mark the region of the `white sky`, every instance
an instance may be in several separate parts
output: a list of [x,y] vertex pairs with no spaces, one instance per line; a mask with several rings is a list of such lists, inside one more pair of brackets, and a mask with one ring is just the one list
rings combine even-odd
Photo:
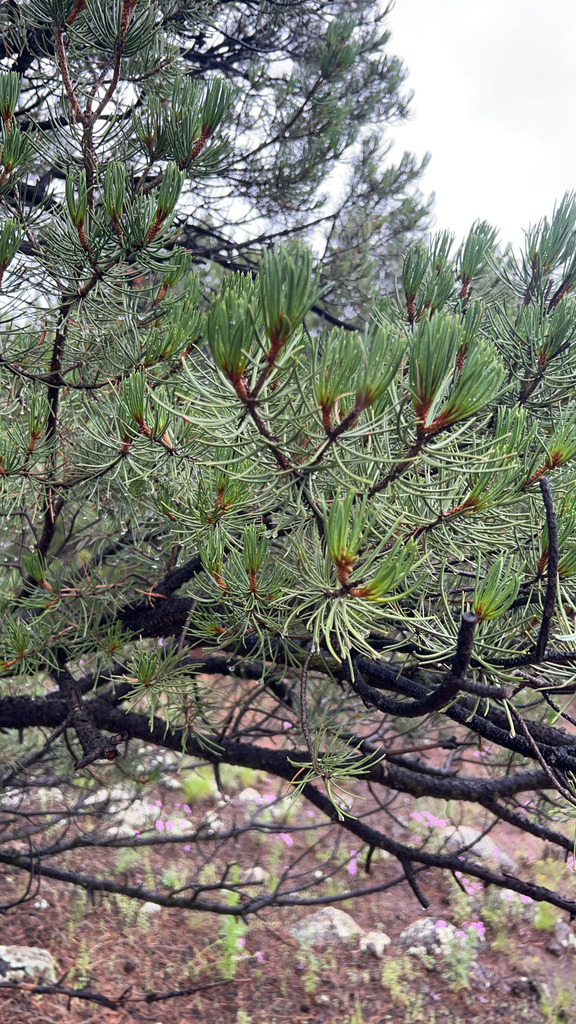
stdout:
[[460,238],[477,218],[486,219],[500,228],[500,241],[521,244],[525,227],[552,212],[554,202],[576,186],[576,5],[572,0],[398,0],[386,23],[392,34],[388,51],[402,57],[410,73],[406,85],[414,91],[410,122],[391,131],[395,142],[390,158],[397,160],[405,148],[421,156],[428,150],[433,157],[423,179],[423,194],[436,193],[436,229],[450,228]]

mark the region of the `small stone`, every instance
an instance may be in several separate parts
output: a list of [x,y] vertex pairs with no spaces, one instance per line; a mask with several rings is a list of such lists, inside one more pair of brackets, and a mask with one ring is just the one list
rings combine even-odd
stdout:
[[213,832],[224,828],[224,823],[217,815],[214,811],[211,811],[205,816],[204,823],[209,826],[209,834],[213,834]]
[[424,918],[413,922],[400,934],[400,943],[408,955],[420,957],[441,955],[446,957],[450,955],[455,941],[457,941],[456,930],[453,925],[441,920],[435,922],[434,919]]
[[326,907],[319,911],[301,919],[288,930],[290,935],[302,945],[321,946],[333,942],[339,942],[347,945],[353,939],[364,935],[364,931],[354,920],[350,915],[336,908]]
[[315,996],[315,1003],[318,1005],[325,1005],[330,1003],[330,999],[328,995],[324,994],[320,994]]
[[42,948],[13,945],[0,945],[0,981],[26,981],[36,983],[53,984],[56,980],[57,963],[50,953]]
[[51,905],[43,898],[39,898],[34,902],[33,907],[35,909],[39,909],[41,910],[48,909]]
[[410,956],[414,956],[420,958],[430,955],[428,951],[426,946],[411,946],[406,949],[406,954]]
[[576,953],[576,937],[568,924],[562,920],[558,920],[555,925],[553,934],[548,942],[546,946],[547,950],[557,956],[560,956],[568,952]]
[[260,866],[257,865],[243,872],[241,879],[242,883],[263,883],[268,879],[269,875],[267,871]]
[[169,776],[165,776],[162,780],[162,785],[168,790],[173,791],[177,791],[181,789],[181,783],[179,779]]
[[379,959],[383,958],[386,947],[391,944],[391,940],[388,935],[381,931],[372,931],[367,933],[361,938],[360,945],[361,951],[367,952]]
[[259,806],[262,802],[262,798],[258,792],[253,787],[247,787],[239,793],[237,798],[240,802],[249,804],[253,803]]
[[144,902],[140,908],[142,913],[151,914],[158,913],[161,909],[160,905],[150,902]]
[[462,847],[469,847],[465,855],[496,864],[504,870],[512,872],[516,870],[516,864],[506,852],[501,850],[488,835],[481,837],[481,833],[475,829],[468,826],[449,826],[440,830],[439,834],[443,839],[448,850],[458,853]]

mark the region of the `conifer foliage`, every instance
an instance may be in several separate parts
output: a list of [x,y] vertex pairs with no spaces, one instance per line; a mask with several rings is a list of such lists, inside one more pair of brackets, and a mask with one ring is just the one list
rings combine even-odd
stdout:
[[[412,244],[409,235],[426,216],[413,187],[419,169],[409,156],[383,173],[379,137],[383,123],[405,115],[402,66],[386,52],[381,17],[371,3],[149,3],[145,0],[32,0],[3,6],[0,161],[2,616],[0,665],[3,786],[11,790],[0,862],[82,886],[188,908],[244,916],[275,903],[298,903],[302,883],[287,878],[268,893],[223,880],[224,897],[190,881],[184,895],[86,876],[56,863],[71,841],[40,837],[45,821],[27,828],[28,848],[11,813],[16,795],[38,779],[71,777],[85,792],[96,768],[146,782],[142,751],[155,746],[210,763],[259,769],[284,781],[368,850],[388,851],[423,905],[427,897],[416,877],[426,866],[456,871],[576,913],[571,896],[479,863],[475,857],[390,832],[384,806],[397,793],[472,806],[486,826],[503,821],[571,855],[576,802],[574,717],[576,522],[573,460],[575,455],[576,199],[571,195],[528,233],[522,255],[499,251],[495,229],[478,221],[460,246],[446,233]],[[139,847],[146,839],[127,832],[110,840],[97,823],[73,844]],[[337,203],[322,193],[337,163],[347,153],[351,164]],[[346,795],[363,787],[372,802],[362,814]]]

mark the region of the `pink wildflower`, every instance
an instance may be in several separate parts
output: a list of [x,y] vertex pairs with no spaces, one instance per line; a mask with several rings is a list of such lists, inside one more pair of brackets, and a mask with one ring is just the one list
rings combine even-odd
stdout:
[[163,822],[159,819],[155,822],[155,826],[158,831],[164,831],[165,826]]
[[356,850],[351,850],[351,859],[347,866],[347,871],[350,876],[353,876],[357,874],[357,860],[356,856],[357,852]]
[[293,840],[291,836],[289,834],[285,833],[280,833],[279,835],[282,840],[284,841],[287,846],[292,846],[293,844]]
[[167,831],[171,832],[174,830],[174,826],[172,822],[170,821],[168,821],[166,825],[166,827]]
[[262,963],[264,959],[264,955],[262,951],[257,951],[255,954],[256,958],[259,963]]

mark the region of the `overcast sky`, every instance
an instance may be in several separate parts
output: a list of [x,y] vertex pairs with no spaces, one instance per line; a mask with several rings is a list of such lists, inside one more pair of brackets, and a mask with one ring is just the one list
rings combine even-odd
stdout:
[[409,71],[407,84],[414,92],[410,122],[392,131],[395,142],[391,156],[398,160],[400,150],[409,149],[421,156],[428,150],[433,157],[423,179],[423,191],[436,193],[436,227],[454,230],[459,238],[479,216],[500,227],[502,241],[522,242],[522,229],[552,211],[553,203],[576,186],[576,2],[570,0],[398,0],[386,23],[393,34],[388,48],[403,59]]

